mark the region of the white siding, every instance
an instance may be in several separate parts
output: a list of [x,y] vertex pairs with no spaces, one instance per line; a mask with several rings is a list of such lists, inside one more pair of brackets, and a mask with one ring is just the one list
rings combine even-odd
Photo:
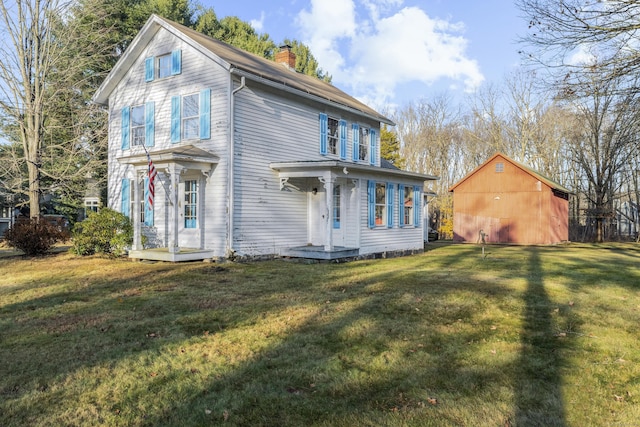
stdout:
[[[144,153],[143,147],[132,147],[127,150],[121,150],[121,109],[125,106],[139,105],[152,100],[155,104],[155,144],[150,152],[191,144],[217,155],[220,160],[208,182],[201,180],[204,185],[202,214],[206,216],[206,221],[201,222],[205,227],[204,247],[215,251],[217,256],[225,256],[227,220],[227,176],[229,127],[228,114],[230,77],[227,72],[182,41],[161,29],[117,86],[109,100],[109,206],[120,211],[120,196],[121,180],[125,174],[133,179],[133,168],[118,164],[117,157]],[[188,141],[175,144],[170,143],[171,115],[171,97],[196,93],[205,88],[211,88],[211,139]],[[146,57],[165,54],[180,48],[182,52],[182,74],[145,83],[144,74]],[[166,192],[170,187],[170,178],[165,171],[159,170],[156,186],[155,220],[154,229],[149,232],[155,235],[160,245],[168,245],[168,231],[166,227],[169,217]],[[199,247],[203,243],[198,240],[192,246]],[[178,222],[183,223],[183,218]]]

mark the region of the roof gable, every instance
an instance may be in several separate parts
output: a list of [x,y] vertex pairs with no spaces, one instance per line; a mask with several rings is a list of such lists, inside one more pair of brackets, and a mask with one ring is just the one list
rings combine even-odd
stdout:
[[156,15],[152,15],[137,35],[94,95],[93,101],[100,104],[106,104],[110,95],[120,81],[161,27],[193,47],[231,73],[235,73],[285,90],[295,94],[312,97],[321,102],[340,108],[347,109],[384,123],[395,125],[392,121],[368,106],[330,84],[314,77],[292,71],[282,65],[207,36],[194,30]]
[[558,183],[548,178],[527,166],[512,159],[501,153],[495,153],[492,157],[476,168],[455,184],[448,190],[453,193],[455,189],[475,175],[481,170],[482,170],[490,164],[497,158],[499,158],[507,162],[546,185],[552,189],[569,194],[574,194],[570,190]]

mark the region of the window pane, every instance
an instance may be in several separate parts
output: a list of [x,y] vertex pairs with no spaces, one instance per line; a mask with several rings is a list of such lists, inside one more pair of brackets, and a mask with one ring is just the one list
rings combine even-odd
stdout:
[[162,78],[167,77],[171,75],[171,56],[172,55],[168,54],[167,55],[163,55],[159,57],[158,58],[158,78]]
[[198,138],[200,133],[199,132],[199,119],[195,119],[187,119],[183,120],[183,128],[184,130],[183,135],[183,139],[191,139]]
[[183,97],[183,117],[195,117],[199,116],[199,94],[196,94]]

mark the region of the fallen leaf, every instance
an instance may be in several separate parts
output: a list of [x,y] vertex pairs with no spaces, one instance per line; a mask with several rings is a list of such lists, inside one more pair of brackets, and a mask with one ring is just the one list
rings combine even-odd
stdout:
[[622,396],[614,395],[616,401],[620,402],[624,401],[624,397]]
[[151,372],[150,375],[152,377],[156,377],[157,375],[157,373],[155,372]]
[[227,421],[229,417],[229,412],[226,410],[224,410],[223,413],[223,417],[224,421]]
[[492,354],[496,354],[498,352],[494,349],[492,349],[491,352]]
[[489,328],[492,330],[496,330],[497,328],[498,327],[494,325]]
[[569,301],[568,305],[570,306],[574,306],[574,301]]
[[209,415],[213,412],[211,410],[207,409],[205,409],[205,414]]
[[558,337],[565,337],[568,335],[564,332],[561,332],[556,335]]
[[437,399],[433,397],[429,397],[426,401],[432,405],[437,405],[438,403]]

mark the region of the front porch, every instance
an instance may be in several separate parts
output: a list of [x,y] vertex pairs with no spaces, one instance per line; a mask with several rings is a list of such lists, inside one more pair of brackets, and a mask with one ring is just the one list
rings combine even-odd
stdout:
[[292,247],[285,249],[281,252],[281,256],[299,258],[326,260],[337,260],[339,259],[355,257],[359,255],[359,248],[350,248],[339,246],[334,246],[332,250],[326,250],[325,246],[317,245],[307,245],[305,246]]
[[149,260],[156,261],[177,262],[200,261],[207,259],[210,259],[214,257],[214,251],[191,248],[179,248],[179,250],[171,252],[168,248],[154,248],[139,250],[129,250],[129,258],[140,260]]

